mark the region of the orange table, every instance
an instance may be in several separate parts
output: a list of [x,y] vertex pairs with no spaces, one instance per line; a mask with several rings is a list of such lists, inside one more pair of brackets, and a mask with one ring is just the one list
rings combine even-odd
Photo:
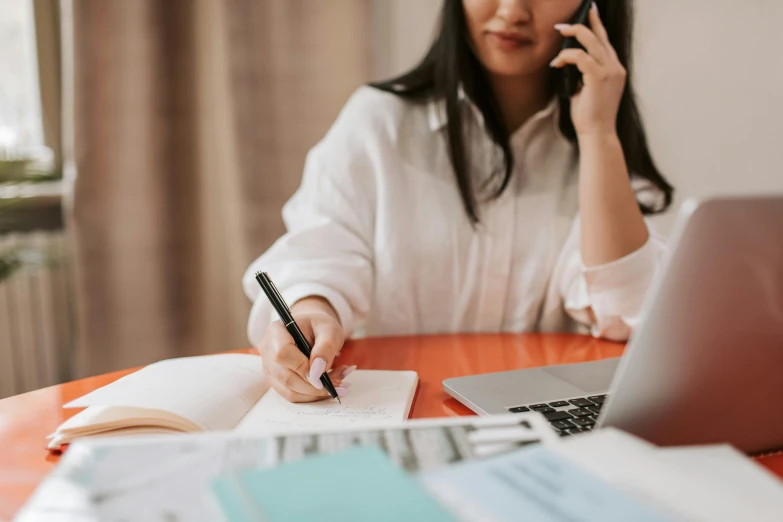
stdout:
[[[467,335],[404,337],[359,340],[348,342],[339,359],[346,364],[355,364],[364,369],[417,370],[420,377],[420,386],[412,410],[412,417],[417,418],[472,414],[469,410],[443,392],[441,384],[443,379],[456,376],[546,365],[586,361],[618,356],[623,352],[623,345],[576,335],[545,334],[499,335]],[[63,404],[133,371],[125,370],[48,388],[9,398],[0,401],[0,520],[10,518],[54,465],[58,458],[45,452],[45,436],[76,411],[64,411]],[[783,477],[783,455],[759,459],[760,463]]]

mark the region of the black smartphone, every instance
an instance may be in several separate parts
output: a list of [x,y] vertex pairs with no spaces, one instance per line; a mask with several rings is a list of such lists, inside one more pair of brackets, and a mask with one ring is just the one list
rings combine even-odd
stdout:
[[[580,86],[582,79],[582,74],[575,65],[568,64],[563,68],[562,77],[562,87],[564,96],[570,98],[576,94]],[[588,17],[594,0],[583,0],[574,17],[570,22],[573,25],[580,24],[588,26]],[[567,37],[563,44],[562,49],[575,48],[585,49],[575,37]]]

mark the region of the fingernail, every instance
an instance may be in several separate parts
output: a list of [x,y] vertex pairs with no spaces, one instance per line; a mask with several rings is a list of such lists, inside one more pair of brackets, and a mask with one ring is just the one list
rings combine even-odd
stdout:
[[550,67],[554,67],[557,62],[559,57],[555,57],[549,64]]
[[335,389],[339,397],[340,396],[345,396],[349,394],[349,390],[346,388],[341,386],[336,388]]
[[595,13],[598,14],[599,14],[599,12],[598,7],[596,2],[593,2],[592,4],[592,8]]
[[572,26],[569,24],[563,23],[559,23],[554,26],[555,29],[559,31],[566,29],[567,29]]
[[353,365],[344,369],[341,375],[341,378],[345,378],[349,375],[355,370],[357,369],[357,365]]
[[326,361],[322,358],[316,358],[312,363],[308,379],[315,388],[319,390],[323,389],[323,385],[320,381],[320,377],[324,372],[326,368]]
[[341,382],[339,386],[346,389],[351,387],[351,383],[349,382]]

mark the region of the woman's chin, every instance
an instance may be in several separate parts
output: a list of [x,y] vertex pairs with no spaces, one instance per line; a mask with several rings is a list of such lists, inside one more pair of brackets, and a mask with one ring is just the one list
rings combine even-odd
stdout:
[[495,52],[486,53],[479,58],[482,64],[489,73],[496,76],[511,77],[515,77],[528,76],[540,74],[542,70],[548,69],[548,61],[542,52],[532,48],[519,51],[515,53]]
[[537,63],[497,63],[485,64],[485,67],[492,76],[509,78],[522,77],[527,77],[533,75],[539,74],[546,68],[546,64],[543,66]]

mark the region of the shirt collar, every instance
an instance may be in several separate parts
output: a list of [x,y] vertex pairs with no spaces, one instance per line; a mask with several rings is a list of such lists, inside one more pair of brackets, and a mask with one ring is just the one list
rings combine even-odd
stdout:
[[[428,119],[430,130],[436,132],[442,129],[446,124],[448,120],[446,109],[446,103],[445,99],[441,98],[436,100],[430,101],[428,108]],[[467,103],[477,118],[483,124],[483,116],[476,106],[467,96],[461,86],[458,88],[458,100],[463,103]]]
[[[436,132],[442,129],[446,124],[448,120],[446,112],[446,104],[444,99],[429,101],[428,110],[428,121],[431,132]],[[553,97],[547,105],[541,110],[535,114],[519,129],[514,133],[516,134],[533,122],[539,120],[547,119],[551,118],[556,123],[559,118],[559,105],[557,97]],[[481,126],[483,126],[484,122],[483,116],[478,108],[467,96],[461,86],[458,91],[458,100],[468,105]]]

